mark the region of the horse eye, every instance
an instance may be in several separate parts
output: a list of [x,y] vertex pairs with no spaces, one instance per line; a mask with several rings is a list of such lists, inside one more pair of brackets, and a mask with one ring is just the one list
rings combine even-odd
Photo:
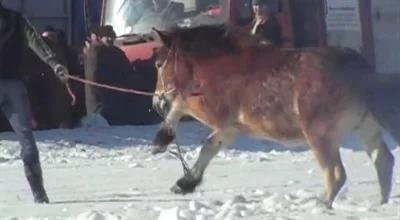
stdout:
[[161,68],[162,64],[161,63],[157,63],[155,64],[156,68]]

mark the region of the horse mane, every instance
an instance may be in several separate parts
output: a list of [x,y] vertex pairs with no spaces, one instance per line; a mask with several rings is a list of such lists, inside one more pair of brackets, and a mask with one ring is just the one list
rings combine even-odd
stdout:
[[[243,36],[243,33],[231,26],[225,25],[208,25],[204,26],[201,26],[189,28],[175,28],[169,31],[174,40],[174,45],[180,49],[188,53],[197,58],[202,57],[208,57],[211,55],[220,54],[224,54],[228,55],[240,51],[241,47],[241,41],[248,36]],[[251,42],[255,41],[252,38]]]

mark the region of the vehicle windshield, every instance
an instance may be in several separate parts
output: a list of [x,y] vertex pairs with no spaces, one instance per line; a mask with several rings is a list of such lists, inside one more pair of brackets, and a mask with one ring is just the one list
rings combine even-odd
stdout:
[[228,19],[228,13],[227,0],[109,0],[106,1],[103,24],[113,26],[118,36],[132,34],[137,34],[141,35],[150,33],[153,27],[163,31],[173,27],[192,27],[202,25],[220,24],[225,23]]

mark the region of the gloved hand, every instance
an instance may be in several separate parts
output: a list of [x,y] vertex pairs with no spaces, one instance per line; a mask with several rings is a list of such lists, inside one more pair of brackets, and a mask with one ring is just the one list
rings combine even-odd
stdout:
[[62,64],[58,64],[54,67],[54,71],[55,73],[63,83],[67,83],[68,79],[69,72],[67,68],[63,65]]

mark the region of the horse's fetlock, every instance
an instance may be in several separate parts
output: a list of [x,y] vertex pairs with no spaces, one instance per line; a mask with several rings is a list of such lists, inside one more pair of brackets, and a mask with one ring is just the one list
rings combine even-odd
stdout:
[[324,204],[326,209],[330,210],[334,209],[333,208],[332,204],[333,206],[333,201],[328,201],[330,200],[326,201],[322,204]]
[[41,167],[39,163],[36,164],[24,165],[25,175],[27,179],[31,189],[34,198],[34,202],[37,203],[49,203],[49,200],[45,189],[43,183],[42,171]]
[[161,129],[157,134],[155,141],[156,144],[161,145],[167,145],[171,143],[175,138],[175,132],[171,129]]
[[155,146],[155,147],[153,150],[153,154],[158,153],[165,152],[167,148],[167,147],[175,138],[175,132],[171,129],[168,128],[164,128],[159,130],[153,142]]

